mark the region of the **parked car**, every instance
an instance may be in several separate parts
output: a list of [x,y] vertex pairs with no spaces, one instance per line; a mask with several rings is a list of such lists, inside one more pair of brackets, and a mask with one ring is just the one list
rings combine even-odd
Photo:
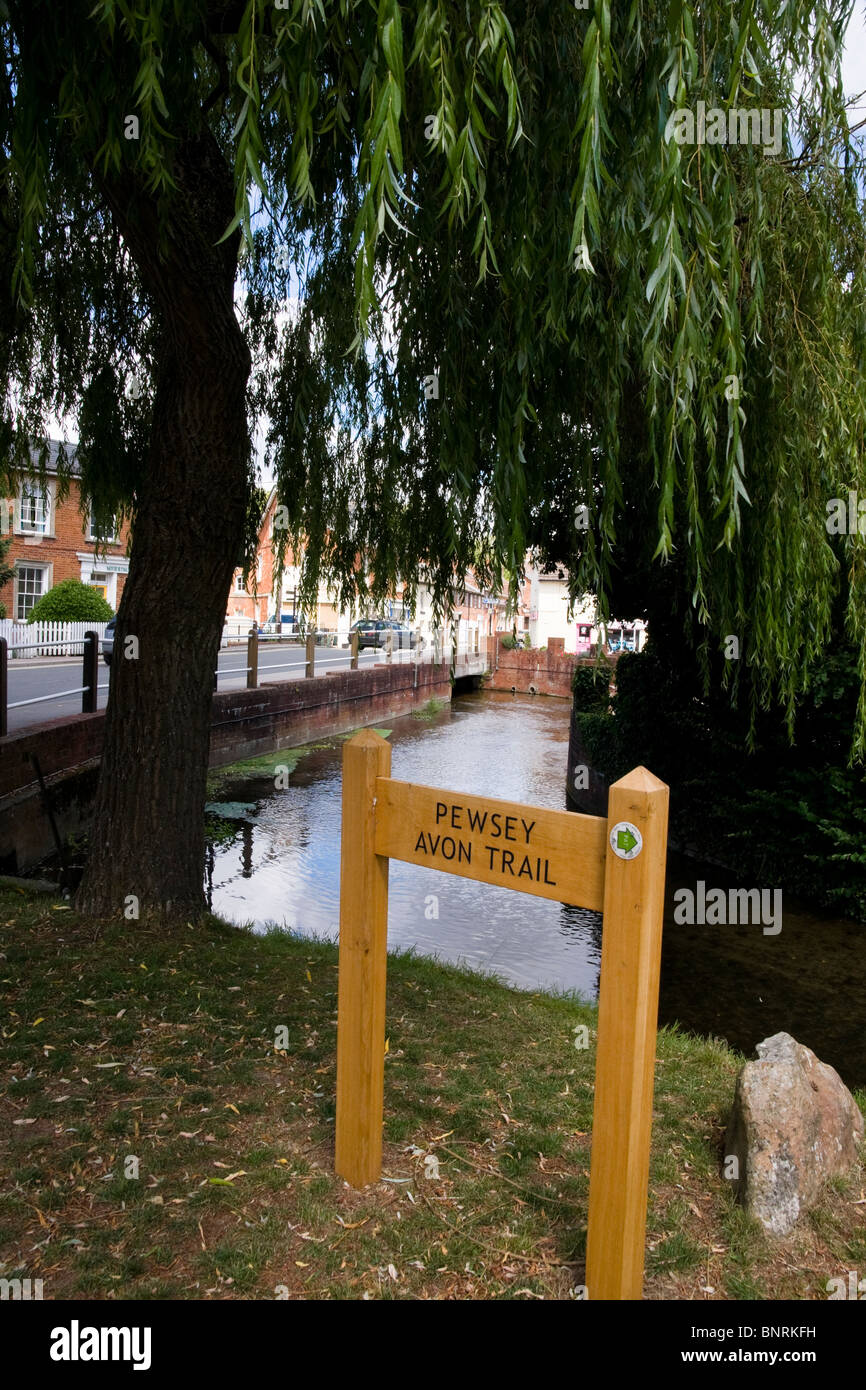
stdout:
[[284,613],[278,617],[276,613],[271,616],[268,621],[268,626],[274,630],[280,630],[287,631],[287,635],[293,635],[297,633],[300,627],[299,621],[294,613]]
[[385,619],[366,618],[356,621],[350,628],[350,634],[357,632],[359,648],[372,647],[377,647],[384,644],[384,632],[386,624]]
[[394,634],[394,648],[414,648],[416,644],[416,632],[409,625],[396,621],[391,621],[389,624]]
[[370,647],[385,647],[388,631],[393,632],[393,649],[414,647],[416,639],[415,634],[409,627],[395,620],[383,618],[367,618],[356,621],[350,628],[350,633],[358,632],[359,648]]
[[113,652],[115,624],[116,624],[116,618],[109,620],[103,636],[101,640],[101,651],[105,665],[110,665]]

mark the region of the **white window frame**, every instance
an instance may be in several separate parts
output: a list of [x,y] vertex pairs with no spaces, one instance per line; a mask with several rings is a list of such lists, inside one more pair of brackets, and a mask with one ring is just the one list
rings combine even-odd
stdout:
[[[53,491],[50,481],[43,485],[35,480],[23,480],[18,491],[17,502],[17,520],[16,531],[21,535],[40,537],[53,535]],[[25,498],[37,503],[37,515],[41,503],[42,520],[33,524],[26,522],[24,514]]]
[[116,516],[111,517],[112,522],[111,533],[103,536],[99,536],[96,531],[94,525],[95,519],[93,502],[91,502],[89,510],[88,530],[87,537],[88,541],[105,545],[117,543],[118,538],[117,531],[117,520]]
[[[14,566],[13,601],[13,608],[16,622],[26,621],[33,606],[52,586],[52,577],[53,565],[34,563],[29,561],[17,561]],[[24,613],[20,612],[21,584],[24,570],[41,571],[43,578],[42,586],[39,593],[33,595],[33,601]]]

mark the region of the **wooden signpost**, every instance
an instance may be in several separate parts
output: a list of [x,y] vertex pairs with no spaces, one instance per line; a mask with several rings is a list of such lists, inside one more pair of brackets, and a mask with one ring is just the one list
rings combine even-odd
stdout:
[[590,1299],[640,1299],[642,1291],[667,834],[668,787],[642,767],[610,786],[607,818],[558,811],[397,781],[390,777],[391,747],[380,734],[364,729],[344,746],[343,771],[337,1063],[336,1172],[356,1188],[377,1180],[381,1174],[389,858],[395,858],[604,913],[590,1182],[586,1285]]

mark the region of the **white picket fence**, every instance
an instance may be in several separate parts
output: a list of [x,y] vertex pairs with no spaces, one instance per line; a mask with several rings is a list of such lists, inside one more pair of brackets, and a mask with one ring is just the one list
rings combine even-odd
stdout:
[[29,624],[3,618],[0,622],[0,638],[5,638],[8,644],[10,660],[44,657],[82,656],[84,635],[89,631],[94,631],[101,639],[108,622],[46,622]]

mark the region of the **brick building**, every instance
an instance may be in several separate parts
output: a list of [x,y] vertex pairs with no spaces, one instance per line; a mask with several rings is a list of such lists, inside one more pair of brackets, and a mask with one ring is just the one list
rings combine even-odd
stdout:
[[98,539],[93,511],[82,494],[74,448],[67,446],[65,471],[69,474],[68,490],[63,500],[59,501],[58,443],[51,440],[48,469],[43,482],[36,474],[21,476],[14,496],[0,498],[0,531],[13,539],[4,563],[15,570],[13,579],[0,589],[0,603],[4,604],[7,618],[25,620],[36,601],[62,580],[74,578],[98,590],[116,611],[128,569],[128,525],[124,522],[115,536]]
[[473,570],[468,569],[461,587],[457,587],[454,598],[453,623],[457,625],[461,638],[466,637],[473,640],[477,631],[479,637],[490,636],[497,632],[510,632],[513,620],[509,610],[508,597],[506,590],[494,593],[481,587]]
[[[274,615],[278,606],[275,588],[274,525],[277,510],[276,490],[272,488],[259,528],[256,568],[245,585],[242,568],[237,568],[234,573],[228,598],[226,619],[231,626],[240,625],[241,621],[263,625]],[[293,612],[292,601],[298,578],[291,551],[287,549],[283,579],[283,611]]]
[[[423,577],[418,585],[414,605],[409,605],[405,584],[398,580],[393,596],[378,605],[363,601],[345,610],[341,608],[335,594],[324,582],[320,585],[315,609],[302,616],[298,602],[300,575],[299,557],[287,548],[279,593],[275,579],[274,529],[278,516],[277,494],[275,487],[270,494],[260,523],[255,572],[245,584],[242,569],[235,569],[227,602],[226,625],[231,633],[246,631],[251,623],[264,624],[279,613],[304,618],[319,631],[337,633],[341,639],[347,639],[350,626],[358,617],[382,616],[404,622],[421,631],[427,641],[431,640],[433,631],[432,590]],[[474,641],[476,632],[480,637],[500,631],[510,631],[507,593],[490,594],[482,590],[471,568],[460,585],[455,585],[452,623],[459,631],[460,639]]]

